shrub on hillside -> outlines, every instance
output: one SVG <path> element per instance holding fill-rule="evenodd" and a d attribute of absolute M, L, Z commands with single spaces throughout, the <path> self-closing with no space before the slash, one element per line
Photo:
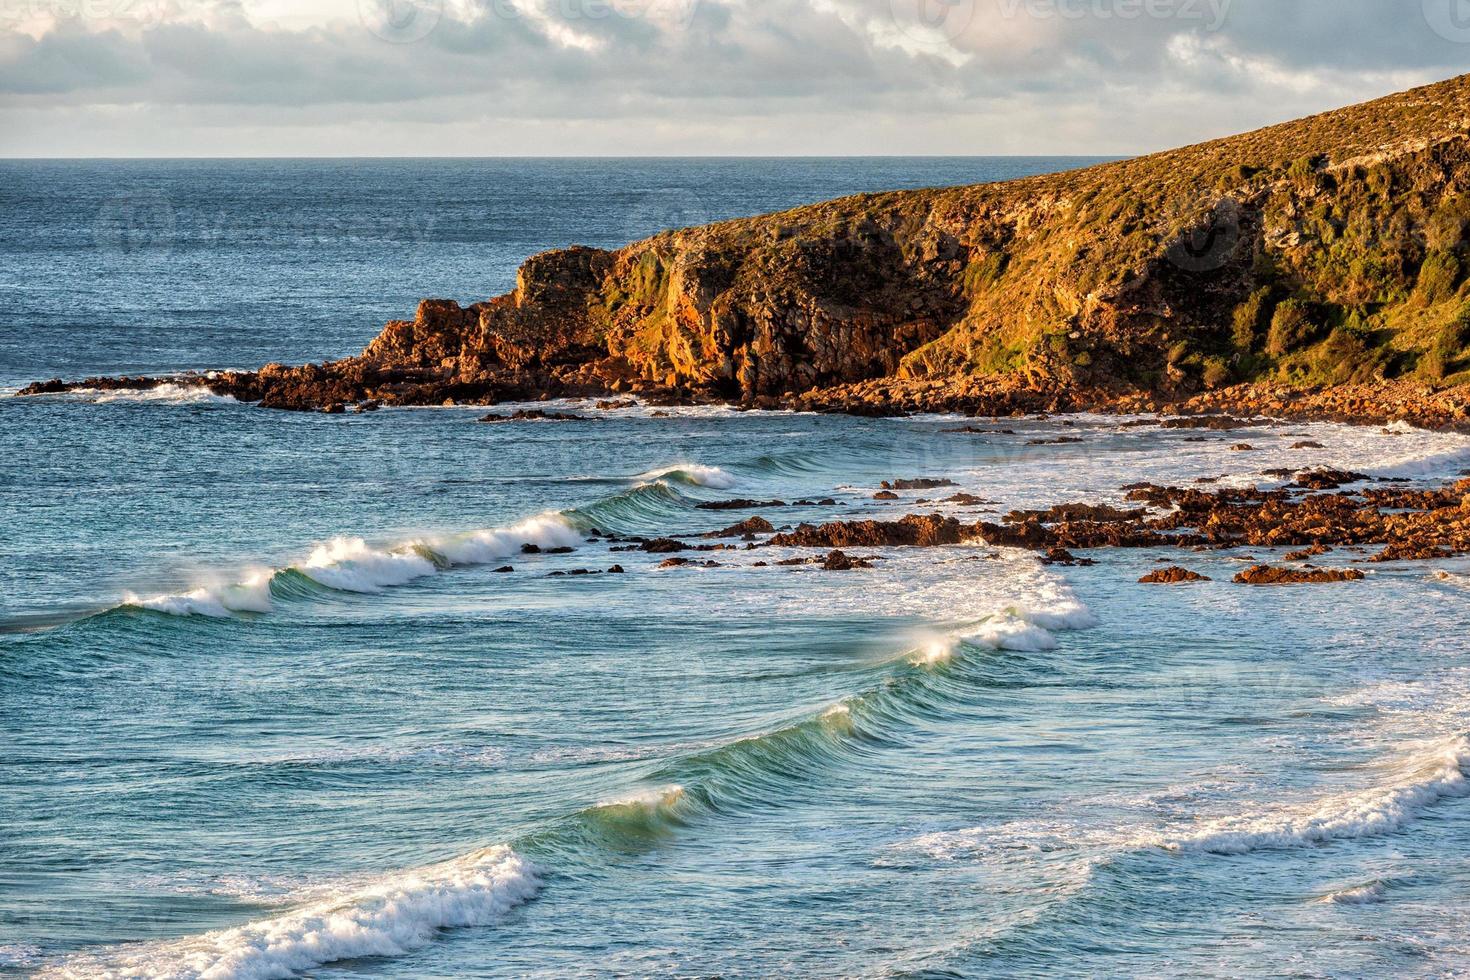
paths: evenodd
<path fill-rule="evenodd" d="M 1308 342 L 1316 328 L 1310 317 L 1307 305 L 1296 299 L 1288 299 L 1278 305 L 1273 314 L 1267 340 L 1267 352 L 1273 356 L 1280 357 Z"/>

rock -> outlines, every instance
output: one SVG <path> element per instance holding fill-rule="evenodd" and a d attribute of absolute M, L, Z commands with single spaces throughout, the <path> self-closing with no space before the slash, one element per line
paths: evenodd
<path fill-rule="evenodd" d="M 685 566 L 691 564 L 691 559 L 680 557 L 671 557 L 662 561 L 658 567 L 661 568 L 672 568 Z"/>
<path fill-rule="evenodd" d="M 705 534 L 704 538 L 726 538 L 748 536 L 774 532 L 775 528 L 771 523 L 762 517 L 756 516 L 720 530 Z"/>
<path fill-rule="evenodd" d="M 590 421 L 589 417 L 567 413 L 548 412 L 537 409 L 530 410 L 518 410 L 511 415 L 489 414 L 479 419 L 478 422 L 491 424 L 528 421 Z"/>
<path fill-rule="evenodd" d="M 1147 516 L 1147 511 L 1142 509 L 1125 510 L 1105 505 L 1091 505 L 1083 503 L 1069 503 L 1052 506 L 1049 510 L 1013 511 L 1002 519 L 1008 523 L 1021 523 L 1033 520 L 1049 523 L 1079 521 L 1106 522 L 1137 521 Z"/>
<path fill-rule="evenodd" d="M 543 553 L 549 555 L 560 555 L 573 553 L 576 549 L 566 546 L 543 549 Z"/>
<path fill-rule="evenodd" d="M 1315 470 L 1296 473 L 1293 486 L 1306 489 L 1319 490 L 1332 490 L 1346 484 L 1368 481 L 1372 478 L 1364 474 L 1324 467 Z"/>
<path fill-rule="evenodd" d="M 337 415 L 346 413 L 346 405 L 342 402 L 333 402 L 326 405 L 322 408 L 323 413 L 331 415 Z"/>
<path fill-rule="evenodd" d="M 724 510 L 757 509 L 783 507 L 788 506 L 785 502 L 778 500 L 763 501 L 748 499 L 734 499 L 732 500 L 702 502 L 696 505 L 696 509 L 713 511 Z"/>
<path fill-rule="evenodd" d="M 1291 450 L 1324 449 L 1326 446 L 1314 441 L 1307 440 L 1297 442 L 1291 445 Z"/>
<path fill-rule="evenodd" d="M 1176 584 L 1212 581 L 1207 577 L 1179 566 L 1171 566 L 1148 573 L 1138 580 L 1142 584 Z"/>
<path fill-rule="evenodd" d="M 1159 426 L 1165 429 L 1205 429 L 1217 431 L 1227 431 L 1255 427 L 1258 423 L 1225 415 L 1202 415 L 1161 419 Z"/>
<path fill-rule="evenodd" d="M 823 569 L 829 571 L 846 571 L 872 567 L 872 561 L 865 559 L 853 559 L 840 550 L 834 550 L 825 557 L 822 564 Z"/>
<path fill-rule="evenodd" d="M 1064 548 L 1058 547 L 1053 547 L 1046 552 L 1042 559 L 1043 564 L 1063 566 L 1091 566 L 1097 563 L 1091 559 L 1079 558 Z"/>
<path fill-rule="evenodd" d="M 625 570 L 622 565 L 615 564 L 606 570 L 610 574 L 625 574 Z"/>
<path fill-rule="evenodd" d="M 494 572 L 500 574 L 509 573 L 513 573 L 515 570 L 513 566 L 507 565 L 495 569 Z"/>
<path fill-rule="evenodd" d="M 1032 446 L 1049 446 L 1054 445 L 1077 444 L 1081 443 L 1085 440 L 1077 437 L 1059 437 L 1050 439 L 1037 439 L 1029 440 L 1025 445 Z"/>
<path fill-rule="evenodd" d="M 901 546 L 929 547 L 960 543 L 966 537 L 966 530 L 957 520 L 936 515 L 927 516 L 909 515 L 895 522 L 867 521 L 831 522 L 818 527 L 805 523 L 792 532 L 775 535 L 768 543 L 777 547 L 814 547 L 827 548 Z"/>
<path fill-rule="evenodd" d="M 883 501 L 896 501 L 901 499 L 898 494 L 888 490 L 881 490 L 874 494 L 872 499 Z"/>
<path fill-rule="evenodd" d="M 624 400 L 601 400 L 597 401 L 595 407 L 600 410 L 609 411 L 613 411 L 633 408 L 637 406 L 636 400 L 630 399 Z"/>
<path fill-rule="evenodd" d="M 530 555 L 541 554 L 542 552 L 542 548 L 536 544 L 530 543 L 524 543 L 520 550 L 522 554 Z"/>
<path fill-rule="evenodd" d="M 1238 452 L 1247 452 L 1256 451 L 1253 445 L 1246 443 L 1240 443 L 1231 446 L 1229 451 Z"/>
<path fill-rule="evenodd" d="M 639 546 L 639 550 L 649 553 L 659 554 L 675 553 L 690 550 L 691 546 L 682 542 L 668 538 L 658 538 L 642 542 Z"/>
<path fill-rule="evenodd" d="M 1451 557 L 1454 553 L 1443 547 L 1420 540 L 1392 542 L 1379 553 L 1367 560 L 1377 563 L 1393 561 L 1434 560 Z"/>
<path fill-rule="evenodd" d="M 925 490 L 951 486 L 955 485 L 953 481 L 948 479 L 899 479 L 882 481 L 881 488 L 888 491 L 899 490 Z"/>
<path fill-rule="evenodd" d="M 1289 552 L 1283 556 L 1283 560 L 1297 562 L 1310 560 L 1308 559 L 1329 553 L 1333 549 L 1321 544 L 1315 544 L 1308 548 L 1293 551 Z"/>
<path fill-rule="evenodd" d="M 1365 578 L 1364 573 L 1356 569 L 1295 569 L 1275 567 L 1268 565 L 1258 565 L 1237 574 L 1234 578 L 1235 583 L 1254 585 L 1304 584 L 1330 583 L 1361 580 Z"/>

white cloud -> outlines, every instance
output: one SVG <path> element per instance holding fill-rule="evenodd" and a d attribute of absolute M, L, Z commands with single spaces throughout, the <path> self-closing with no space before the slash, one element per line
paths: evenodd
<path fill-rule="evenodd" d="M 97 154 L 986 153 L 1128 153 L 1196 140 L 1338 105 L 1455 73 L 1470 49 L 1437 36 L 1423 19 L 1374 0 L 873 0 L 122 0 L 0 0 L 0 154 Z"/>

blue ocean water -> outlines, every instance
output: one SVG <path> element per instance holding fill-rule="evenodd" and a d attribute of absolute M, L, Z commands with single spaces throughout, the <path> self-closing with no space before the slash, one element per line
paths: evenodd
<path fill-rule="evenodd" d="M 1470 649 L 1465 642 L 1467 563 L 1370 565 L 1366 581 L 1321 588 L 1250 589 L 1228 582 L 1252 553 L 1094 552 L 1095 567 L 1059 568 L 982 543 L 931 550 L 857 549 L 883 558 L 853 573 L 776 564 L 798 553 L 697 537 L 758 513 L 777 525 L 944 509 L 973 520 L 1017 507 L 1112 499 L 1132 481 L 1269 483 L 1262 470 L 1328 463 L 1427 481 L 1470 466 L 1470 440 L 1458 435 L 1312 424 L 1214 434 L 1127 427 L 1100 417 L 1009 419 L 986 434 L 956 432 L 953 418 L 867 419 L 705 409 L 574 409 L 590 421 L 482 426 L 471 409 L 396 410 L 358 416 L 276 414 L 188 390 L 0 398 L 0 956 L 0 972 L 62 976 L 273 977 L 655 976 L 1454 975 L 1470 970 Z M 698 221 L 853 191 L 986 179 L 1063 161 L 786 161 L 5 164 L 0 373 L 10 385 L 45 376 L 234 366 L 351 352 L 424 293 L 471 300 L 502 290 L 525 254 L 573 240 L 607 245 L 681 219 L 653 206 L 623 230 L 635 200 L 699 200 Z M 992 504 L 951 503 L 872 499 L 882 479 L 944 476 Z M 732 543 L 681 568 L 609 541 L 605 533 Z M 1172 590 L 1135 584 L 1163 557 L 1214 579 Z M 364 215 L 424 215 L 422 238 L 368 231 Z M 150 187 L 166 205 L 145 214 L 105 202 Z M 700 509 L 730 496 L 787 502 L 752 512 Z M 197 217 L 221 214 L 231 230 L 209 243 Z M 1031 445 L 1064 432 L 1082 443 Z"/>

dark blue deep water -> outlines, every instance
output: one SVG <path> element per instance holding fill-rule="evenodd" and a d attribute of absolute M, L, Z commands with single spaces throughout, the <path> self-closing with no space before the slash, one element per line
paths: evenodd
<path fill-rule="evenodd" d="M 77 977 L 657 977 L 1452 976 L 1470 971 L 1470 563 L 1365 564 L 1365 581 L 1313 588 L 1252 589 L 1229 582 L 1237 569 L 1281 552 L 1097 552 L 1094 567 L 1061 568 L 979 542 L 933 550 L 864 549 L 874 567 L 845 573 L 778 563 L 807 553 L 701 536 L 758 513 L 777 525 L 944 509 L 968 520 L 1072 500 L 1120 502 L 1127 482 L 1269 484 L 1265 470 L 1327 464 L 1424 481 L 1470 466 L 1470 439 L 1409 429 L 1273 424 L 1222 434 L 1127 426 L 1100 417 L 1013 419 L 976 434 L 952 418 L 875 419 L 573 404 L 588 421 L 490 426 L 455 408 L 335 416 L 279 413 L 167 386 L 148 391 L 0 398 L 0 973 Z M 996 179 L 1077 164 L 1077 160 L 0 162 L 0 388 L 46 377 L 242 366 L 350 354 L 427 294 L 471 301 L 505 291 L 526 255 L 575 242 L 609 247 L 657 230 L 863 191 Z M 680 568 L 608 541 L 603 533 L 731 543 Z M 987 504 L 943 502 L 953 489 L 874 500 L 882 479 L 945 476 Z M 1162 559 L 1184 562 L 1213 581 L 1171 589 L 1136 583 Z M 785 501 L 748 512 L 699 508 L 730 496 Z M 1319 561 L 1346 567 L 1367 556 L 1346 548 Z"/>

